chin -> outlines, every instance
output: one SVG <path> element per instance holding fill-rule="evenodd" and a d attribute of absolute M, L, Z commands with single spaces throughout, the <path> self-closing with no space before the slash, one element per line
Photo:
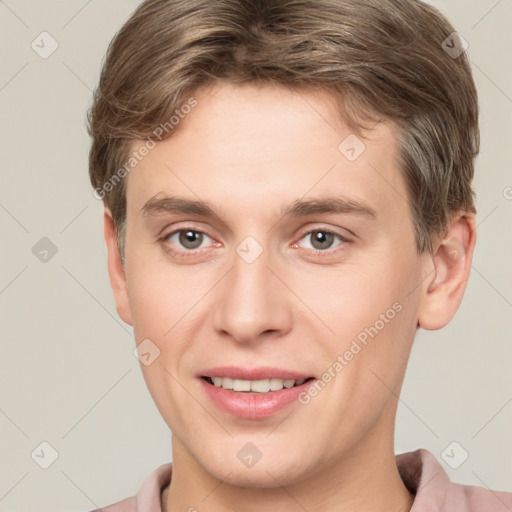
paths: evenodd
<path fill-rule="evenodd" d="M 264 455 L 251 467 L 245 467 L 244 464 L 237 459 L 233 462 L 224 459 L 217 461 L 210 458 L 206 461 L 200 460 L 203 469 L 216 478 L 230 485 L 247 488 L 277 488 L 297 483 L 306 478 L 309 472 L 308 465 L 298 460 L 289 460 L 277 454 L 270 460 L 266 460 Z"/>

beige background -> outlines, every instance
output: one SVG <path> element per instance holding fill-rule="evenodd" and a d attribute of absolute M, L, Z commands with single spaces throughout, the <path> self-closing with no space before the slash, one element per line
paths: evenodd
<path fill-rule="evenodd" d="M 0 127 L 1 155 L 0 224 L 2 237 L 0 275 L 0 329 L 1 335 L 0 382 L 0 511 L 86 511 L 135 495 L 146 475 L 171 457 L 170 435 L 149 394 L 132 351 L 135 345 L 131 328 L 118 319 L 108 281 L 100 202 L 93 197 L 87 174 L 88 137 L 85 128 L 85 116 L 108 43 L 139 1 L 131 0 L 39 0 L 0 0 Z M 432 2 L 444 12 L 467 41 L 481 102 L 482 148 L 475 181 L 478 198 L 478 241 L 473 271 L 463 304 L 451 325 L 441 331 L 418 334 L 397 414 L 396 452 L 425 447 L 433 452 L 454 481 L 512 491 L 512 193 L 512 97 L 511 34 L 512 4 L 509 0 L 455 0 Z M 58 42 L 58 49 L 45 60 L 30 47 L 43 30 Z M 456 470 L 443 461 L 442 452 L 454 440 L 460 444 L 451 455 L 457 459 L 465 449 L 470 457 Z M 46 236 L 58 250 L 44 264 L 31 249 Z M 50 461 L 51 448 L 40 443 L 47 441 L 59 456 L 47 470 L 37 464 Z M 45 51 L 51 48 L 51 40 L 46 38 Z"/>

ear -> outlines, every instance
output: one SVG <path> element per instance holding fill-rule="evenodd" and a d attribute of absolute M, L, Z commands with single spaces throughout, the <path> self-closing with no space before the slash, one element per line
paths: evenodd
<path fill-rule="evenodd" d="M 104 217 L 104 233 L 108 254 L 108 270 L 111 286 L 115 300 L 117 313 L 126 324 L 133 325 L 132 320 L 127 291 L 125 270 L 122 263 L 116 237 L 115 224 L 109 209 L 105 206 Z"/>
<path fill-rule="evenodd" d="M 428 258 L 431 269 L 433 264 L 432 276 L 428 278 L 424 288 L 420 303 L 418 322 L 419 327 L 429 330 L 437 330 L 448 324 L 455 314 L 461 302 L 469 276 L 476 239 L 475 214 L 465 212 L 456 214 L 452 219 L 445 235 L 441 241 L 437 241 L 433 251 Z"/>

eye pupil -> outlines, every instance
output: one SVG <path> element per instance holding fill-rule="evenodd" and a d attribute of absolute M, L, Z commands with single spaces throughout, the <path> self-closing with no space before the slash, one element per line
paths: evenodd
<path fill-rule="evenodd" d="M 324 249 L 329 247 L 332 243 L 334 235 L 331 233 L 326 232 L 322 231 L 318 231 L 314 232 L 314 241 L 313 246 L 317 249 Z M 314 245 L 318 242 L 320 244 L 320 248 Z"/>
<path fill-rule="evenodd" d="M 195 231 L 190 230 L 186 231 L 181 231 L 179 239 L 180 243 L 185 247 L 191 249 L 195 249 L 201 245 L 201 234 Z"/>

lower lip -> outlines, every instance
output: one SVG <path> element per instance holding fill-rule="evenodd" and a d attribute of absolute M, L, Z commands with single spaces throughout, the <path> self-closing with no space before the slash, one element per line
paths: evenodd
<path fill-rule="evenodd" d="M 203 388 L 212 401 L 223 411 L 242 418 L 251 419 L 258 419 L 268 417 L 283 409 L 288 405 L 297 400 L 298 396 L 308 388 L 316 379 L 312 379 L 300 385 L 266 393 L 258 393 L 238 392 L 231 390 L 226 390 L 221 387 L 217 387 L 211 384 L 204 379 L 200 378 L 201 384 Z"/>

